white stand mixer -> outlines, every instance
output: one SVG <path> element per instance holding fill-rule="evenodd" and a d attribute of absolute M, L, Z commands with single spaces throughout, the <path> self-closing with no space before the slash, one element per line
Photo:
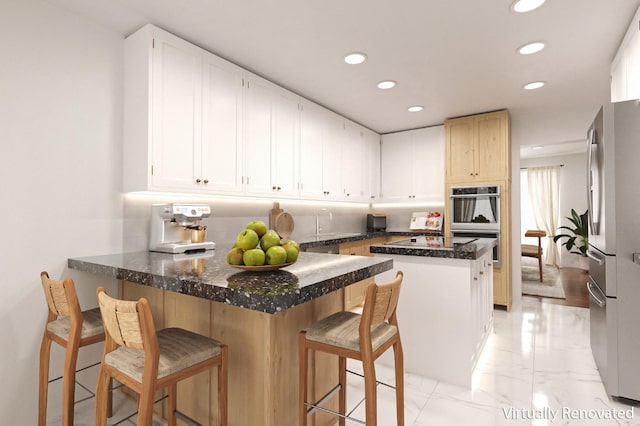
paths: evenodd
<path fill-rule="evenodd" d="M 154 251 L 168 253 L 192 253 L 215 249 L 215 243 L 207 241 L 201 242 L 192 242 L 191 237 L 193 229 L 203 230 L 200 224 L 200 220 L 210 216 L 211 212 L 210 206 L 206 204 L 182 204 L 174 203 L 172 204 L 155 204 L 151 206 L 151 222 L 149 250 Z"/>

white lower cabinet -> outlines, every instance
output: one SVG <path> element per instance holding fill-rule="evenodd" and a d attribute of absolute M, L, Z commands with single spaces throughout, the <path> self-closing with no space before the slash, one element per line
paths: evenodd
<path fill-rule="evenodd" d="M 490 252 L 475 260 L 452 259 L 420 256 L 380 254 L 380 256 L 392 258 L 394 269 L 380 274 L 376 280 L 382 283 L 392 280 L 398 270 L 404 273 L 397 310 L 398 321 L 403 343 L 405 371 L 460 386 L 470 388 L 476 363 L 493 328 L 493 271 Z M 379 359 L 382 364 L 393 365 L 392 354 L 385 354 Z"/>

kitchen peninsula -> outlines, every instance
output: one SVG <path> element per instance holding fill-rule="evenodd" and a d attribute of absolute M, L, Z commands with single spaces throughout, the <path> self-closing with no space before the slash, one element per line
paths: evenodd
<path fill-rule="evenodd" d="M 497 240 L 486 238 L 450 238 L 431 236 L 417 236 L 403 240 L 371 246 L 370 251 L 376 255 L 393 259 L 394 270 L 383 273 L 378 279 L 385 281 L 394 275 L 396 270 L 402 270 L 405 275 L 398 305 L 398 319 L 403 341 L 406 371 L 464 387 L 471 388 L 472 375 L 486 341 L 492 330 L 493 320 L 493 268 L 492 253 Z M 384 355 L 380 361 L 389 365 L 393 362 Z"/>
<path fill-rule="evenodd" d="M 276 426 L 297 424 L 298 378 L 298 331 L 318 320 L 344 308 L 344 287 L 391 269 L 392 261 L 387 258 L 335 255 L 319 253 L 301 253 L 296 263 L 280 270 L 265 272 L 240 271 L 227 265 L 223 256 L 214 251 L 201 254 L 177 255 L 148 252 L 129 253 L 69 259 L 69 268 L 122 280 L 119 297 L 130 300 L 145 296 L 151 303 L 156 328 L 178 326 L 206 335 L 226 343 L 229 347 L 229 425 L 261 425 Z M 215 424 L 216 375 L 206 372 L 178 386 L 178 409 L 202 424 Z M 320 373 L 311 378 L 311 396 L 318 398 L 328 392 L 337 382 L 337 358 L 315 353 L 311 362 Z M 315 425 L 332 425 L 336 419 L 323 413 L 315 413 Z"/>

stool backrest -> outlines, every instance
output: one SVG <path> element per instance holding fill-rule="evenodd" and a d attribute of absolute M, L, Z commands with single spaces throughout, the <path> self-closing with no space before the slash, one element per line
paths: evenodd
<path fill-rule="evenodd" d="M 392 325 L 397 325 L 396 310 L 400 292 L 400 289 L 403 277 L 403 272 L 398 271 L 394 280 L 390 282 L 381 284 L 371 283 L 367 288 L 360 327 L 360 333 L 385 321 L 389 321 Z"/>
<path fill-rule="evenodd" d="M 116 299 L 107 295 L 104 287 L 98 287 L 97 292 L 98 302 L 100 309 L 104 326 L 107 336 L 113 340 L 118 345 L 138 349 L 148 349 L 149 342 L 155 341 L 156 346 L 157 344 L 154 326 L 150 308 L 147 300 L 142 298 L 137 301 L 128 301 Z"/>
<path fill-rule="evenodd" d="M 63 280 L 57 280 L 51 279 L 46 271 L 40 272 L 42 284 L 49 311 L 49 317 L 48 322 L 55 320 L 59 316 L 63 316 L 77 318 L 81 318 L 81 311 L 73 280 L 70 277 Z"/>

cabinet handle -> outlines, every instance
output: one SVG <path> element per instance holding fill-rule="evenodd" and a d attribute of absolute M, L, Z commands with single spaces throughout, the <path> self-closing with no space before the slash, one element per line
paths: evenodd
<path fill-rule="evenodd" d="M 474 277 L 473 280 L 476 281 L 478 280 L 478 277 Z"/>
<path fill-rule="evenodd" d="M 479 274 L 482 275 L 484 274 L 484 271 L 480 271 Z"/>
<path fill-rule="evenodd" d="M 280 185 L 279 187 L 278 185 L 277 190 L 280 191 L 281 189 Z"/>
<path fill-rule="evenodd" d="M 201 183 L 201 179 L 197 178 L 199 179 L 196 179 L 196 183 Z"/>
<path fill-rule="evenodd" d="M 275 191 L 276 190 L 276 186 L 272 186 L 272 190 Z"/>
<path fill-rule="evenodd" d="M 207 180 L 206 178 L 203 182 L 205 183 L 203 184 L 208 184 L 209 182 L 208 178 Z"/>

